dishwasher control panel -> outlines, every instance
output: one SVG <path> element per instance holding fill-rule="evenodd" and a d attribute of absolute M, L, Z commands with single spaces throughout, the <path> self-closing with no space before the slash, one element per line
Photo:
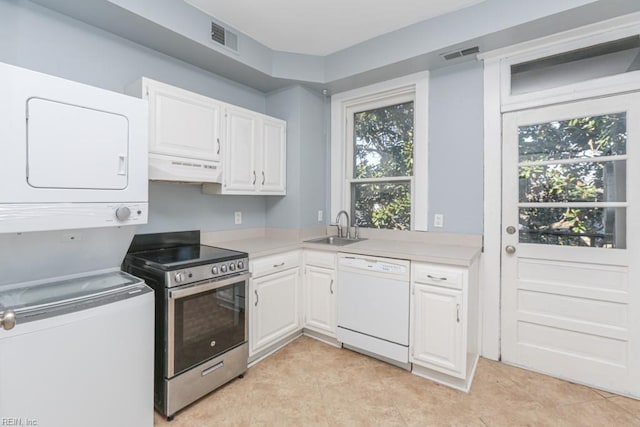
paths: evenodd
<path fill-rule="evenodd" d="M 399 275 L 404 275 L 408 273 L 408 262 L 392 262 L 383 259 L 359 257 L 355 256 L 344 256 L 339 259 L 339 263 L 341 266 L 374 272 L 378 272 Z"/>

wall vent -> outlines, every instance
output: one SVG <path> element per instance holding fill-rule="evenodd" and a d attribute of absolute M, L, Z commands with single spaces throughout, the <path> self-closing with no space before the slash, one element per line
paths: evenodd
<path fill-rule="evenodd" d="M 232 50 L 236 53 L 238 50 L 238 35 L 225 28 L 219 24 L 212 22 L 211 25 L 211 39 L 215 42 Z"/>
<path fill-rule="evenodd" d="M 455 51 L 442 54 L 441 55 L 445 60 L 449 60 L 479 53 L 479 49 L 478 45 L 473 47 Z"/>

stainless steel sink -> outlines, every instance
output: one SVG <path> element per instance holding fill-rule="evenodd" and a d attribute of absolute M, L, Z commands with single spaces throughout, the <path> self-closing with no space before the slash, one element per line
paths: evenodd
<path fill-rule="evenodd" d="M 306 240 L 307 243 L 325 244 L 337 246 L 343 246 L 362 241 L 367 239 L 363 238 L 353 239 L 342 238 L 334 236 L 328 236 L 326 237 L 318 238 L 310 240 Z"/>

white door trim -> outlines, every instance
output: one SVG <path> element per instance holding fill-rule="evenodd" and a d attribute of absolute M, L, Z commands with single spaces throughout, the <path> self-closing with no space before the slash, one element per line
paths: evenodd
<path fill-rule="evenodd" d="M 480 262 L 481 340 L 482 345 L 481 354 L 485 357 L 496 360 L 500 359 L 500 311 L 501 289 L 501 223 L 502 173 L 501 169 L 502 159 L 502 126 L 501 105 L 500 58 L 485 60 L 484 67 L 484 217 L 484 252 Z"/>

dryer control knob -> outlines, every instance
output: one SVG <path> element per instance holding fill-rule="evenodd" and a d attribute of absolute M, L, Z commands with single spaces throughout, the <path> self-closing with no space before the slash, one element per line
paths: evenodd
<path fill-rule="evenodd" d="M 128 207 L 124 206 L 123 206 L 116 208 L 115 214 L 117 219 L 121 221 L 125 221 L 126 220 L 130 217 L 131 211 Z"/>

